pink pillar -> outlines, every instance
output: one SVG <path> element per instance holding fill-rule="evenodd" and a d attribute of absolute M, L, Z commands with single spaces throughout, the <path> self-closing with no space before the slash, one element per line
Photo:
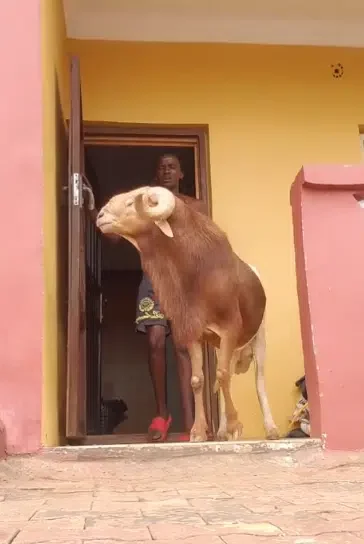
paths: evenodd
<path fill-rule="evenodd" d="M 293 216 L 297 279 L 305 368 L 311 417 L 312 437 L 322 437 L 324 445 L 327 449 L 353 450 L 364 449 L 364 397 L 363 393 L 364 381 L 364 211 L 353 195 L 364 194 L 364 166 L 340 166 L 305 166 L 298 174 L 291 190 L 291 201 Z"/>
<path fill-rule="evenodd" d="M 0 278 L 0 428 L 4 425 L 8 453 L 33 452 L 41 446 L 42 345 L 43 327 L 43 179 L 42 148 L 42 89 L 40 0 L 11 0 L 3 2 L 0 23 L 0 64 L 1 68 L 0 133 L 0 200 L 2 204 L 0 218 L 0 239 L 1 255 Z M 5 436 L 2 431 L 1 443 Z"/>

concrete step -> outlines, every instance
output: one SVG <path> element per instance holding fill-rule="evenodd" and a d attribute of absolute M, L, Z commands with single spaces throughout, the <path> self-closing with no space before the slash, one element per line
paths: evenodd
<path fill-rule="evenodd" d="M 273 452 L 289 453 L 307 449 L 321 449 L 322 443 L 320 439 L 308 439 L 285 439 L 273 441 L 263 440 L 250 440 L 235 442 L 231 441 L 223 442 L 203 442 L 199 443 L 183 442 L 170 442 L 158 444 L 152 444 L 148 443 L 99 445 L 66 446 L 51 448 L 45 448 L 41 451 L 41 455 L 49 457 L 50 456 L 62 457 L 79 459 L 94 458 L 127 458 L 134 457 L 139 455 L 143 457 L 156 456 L 168 457 L 175 456 L 187 456 L 200 455 L 205 453 L 210 454 L 259 454 Z"/>

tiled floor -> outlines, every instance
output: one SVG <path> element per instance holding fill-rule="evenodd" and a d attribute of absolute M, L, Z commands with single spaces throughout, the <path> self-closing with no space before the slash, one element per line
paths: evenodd
<path fill-rule="evenodd" d="M 0 543 L 28 544 L 33 543 L 101 544 L 123 542 L 149 542 L 153 540 L 166 544 L 180 540 L 187 544 L 309 544 L 364 543 L 364 454 L 324 454 L 318 449 L 304 450 L 293 453 L 277 452 L 246 454 L 227 452 L 212 453 L 197 449 L 172 451 L 156 448 L 152 450 L 126 451 L 116 456 L 68 453 L 9 459 L 0 463 Z"/>

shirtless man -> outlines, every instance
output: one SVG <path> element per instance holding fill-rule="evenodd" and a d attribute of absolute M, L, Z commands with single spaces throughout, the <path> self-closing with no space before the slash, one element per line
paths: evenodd
<path fill-rule="evenodd" d="M 152 420 L 148 430 L 148 437 L 150 441 L 160 442 L 166 440 L 172 419 L 167 406 L 166 383 L 166 338 L 171 332 L 170 326 L 162 312 L 154 294 L 149 278 L 144 273 L 139 289 L 137 301 L 136 330 L 147 335 L 148 339 L 148 357 L 149 367 L 156 403 L 156 415 Z M 178 368 L 185 434 L 180 438 L 187 441 L 193 424 L 193 400 L 191 390 L 191 365 L 187 351 L 176 347 L 176 355 Z M 165 187 L 177 195 L 179 187 L 183 174 L 178 158 L 172 154 L 165 154 L 160 157 L 154 183 L 159 186 Z"/>

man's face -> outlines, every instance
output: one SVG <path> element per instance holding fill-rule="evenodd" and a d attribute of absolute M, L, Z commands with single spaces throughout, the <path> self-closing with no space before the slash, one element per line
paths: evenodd
<path fill-rule="evenodd" d="M 158 164 L 156 175 L 156 181 L 157 185 L 164 187 L 175 193 L 179 191 L 179 184 L 183 177 L 183 173 L 179 161 L 175 156 L 171 155 L 167 155 L 161 157 Z"/>

